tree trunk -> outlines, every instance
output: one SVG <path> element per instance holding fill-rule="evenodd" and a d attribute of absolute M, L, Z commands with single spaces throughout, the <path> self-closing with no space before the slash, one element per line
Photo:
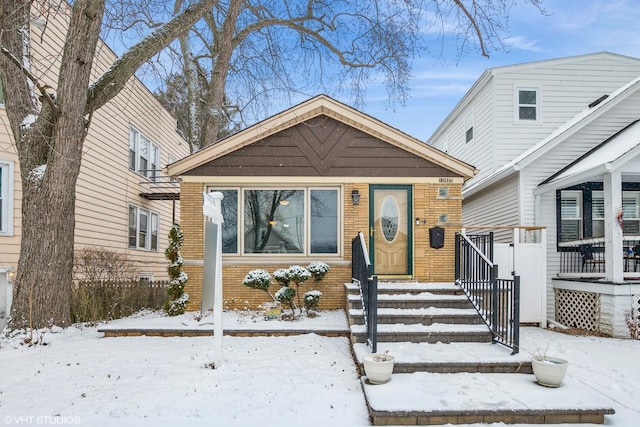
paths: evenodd
<path fill-rule="evenodd" d="M 141 65 L 193 25 L 218 0 L 202 0 L 193 4 L 124 54 L 94 84 L 90 85 L 91 71 L 104 13 L 105 0 L 74 0 L 70 6 L 70 18 L 60 65 L 55 95 L 48 95 L 38 77 L 29 72 L 28 46 L 31 2 L 20 0 L 1 0 L 0 7 L 0 63 L 5 83 L 5 104 L 20 163 L 23 194 L 21 248 L 13 295 L 10 328 L 41 328 L 53 325 L 64 326 L 70 324 L 70 307 L 74 251 L 75 211 L 75 188 L 79 173 L 83 146 L 93 112 L 115 97 Z M 47 9 L 49 3 L 44 2 L 34 12 L 58 13 Z"/>
<path fill-rule="evenodd" d="M 70 299 L 72 282 L 75 222 L 75 188 L 80 169 L 82 150 L 89 124 L 84 115 L 91 70 L 104 10 L 104 1 L 76 0 L 73 5 L 69 28 L 62 58 L 55 101 L 57 114 L 51 114 L 46 127 L 46 133 L 37 127 L 21 127 L 19 136 L 24 146 L 19 150 L 23 191 L 22 210 L 22 231 L 21 248 L 11 312 L 11 327 L 16 328 L 41 328 L 53 325 L 66 326 L 70 323 Z M 44 156 L 33 157 L 26 155 L 31 147 L 48 147 Z M 49 104 L 45 104 L 39 118 L 41 123 L 45 113 L 53 108 Z"/>

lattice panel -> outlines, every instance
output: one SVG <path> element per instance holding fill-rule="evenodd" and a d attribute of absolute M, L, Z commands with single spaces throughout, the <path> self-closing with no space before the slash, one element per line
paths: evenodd
<path fill-rule="evenodd" d="M 600 298 L 599 294 L 593 293 L 560 289 L 555 289 L 555 319 L 560 323 L 569 327 L 582 329 L 592 331 L 597 331 L 600 314 Z"/>

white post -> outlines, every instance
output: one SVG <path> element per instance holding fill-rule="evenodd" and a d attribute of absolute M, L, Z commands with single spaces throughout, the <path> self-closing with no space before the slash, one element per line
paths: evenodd
<path fill-rule="evenodd" d="M 622 209 L 622 179 L 620 171 L 612 171 L 603 175 L 604 193 L 605 221 L 605 279 L 614 283 L 619 283 L 623 282 L 623 235 L 622 228 L 618 222 L 617 215 L 618 210 Z"/>
<path fill-rule="evenodd" d="M 215 271 L 213 279 L 214 283 L 214 303 L 213 307 L 214 319 L 214 368 L 222 367 L 223 359 L 223 337 L 222 302 L 223 298 L 222 283 L 222 239 L 221 237 L 223 218 L 221 210 L 221 202 L 223 198 L 223 194 L 219 192 L 214 192 L 210 194 L 203 193 L 203 213 L 216 227 L 215 261 L 213 263 L 215 266 Z M 209 261 L 208 252 L 209 247 L 205 244 L 204 253 L 204 259 L 205 267 Z M 204 279 L 207 280 L 207 274 Z"/>

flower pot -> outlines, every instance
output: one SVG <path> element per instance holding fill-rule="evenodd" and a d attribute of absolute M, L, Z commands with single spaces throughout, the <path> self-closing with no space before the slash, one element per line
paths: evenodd
<path fill-rule="evenodd" d="M 545 357 L 542 359 L 534 358 L 531 360 L 533 372 L 539 384 L 548 387 L 556 387 L 560 386 L 566 374 L 568 366 L 568 360 L 552 357 Z"/>
<path fill-rule="evenodd" d="M 368 381 L 373 384 L 382 384 L 387 382 L 390 380 L 394 365 L 395 360 L 393 356 L 376 354 L 365 354 L 363 357 L 363 365 Z"/>

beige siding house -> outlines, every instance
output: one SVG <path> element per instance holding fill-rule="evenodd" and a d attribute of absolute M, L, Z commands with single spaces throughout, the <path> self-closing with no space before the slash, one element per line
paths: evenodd
<path fill-rule="evenodd" d="M 253 307 L 265 301 L 266 294 L 242 286 L 242 280 L 251 269 L 264 269 L 270 272 L 293 265 L 305 266 L 314 261 L 325 261 L 331 268 L 321 285 L 323 308 L 345 307 L 344 283 L 351 281 L 351 245 L 358 232 L 363 232 L 373 265 L 374 274 L 390 280 L 454 281 L 454 233 L 460 228 L 461 200 L 460 193 L 463 183 L 475 173 L 474 168 L 389 126 L 326 96 L 320 95 L 216 143 L 169 166 L 167 173 L 181 181 L 181 223 L 184 234 L 183 258 L 190 278 L 185 291 L 190 295 L 190 310 L 200 310 L 203 279 L 204 255 L 203 192 L 220 191 L 223 195 L 223 279 L 226 304 L 237 307 Z M 430 245 L 429 230 L 436 227 L 444 232 L 444 246 Z"/>
<path fill-rule="evenodd" d="M 76 191 L 77 202 L 75 239 L 76 251 L 95 245 L 126 254 L 134 263 L 142 278 L 167 279 L 164 251 L 170 226 L 179 217 L 179 201 L 175 200 L 178 190 L 160 170 L 169 163 L 189 154 L 188 144 L 176 133 L 176 121 L 160 104 L 149 90 L 136 78 L 132 78 L 118 96 L 94 114 L 84 148 L 84 153 Z M 21 230 L 21 186 L 19 162 L 5 112 L 0 89 L 0 292 L 1 296 L 18 264 Z M 69 18 L 63 13 L 51 13 L 46 28 L 33 27 L 31 46 L 31 71 L 46 84 L 54 86 L 62 50 L 63 37 Z M 116 55 L 103 43 L 99 43 L 94 69 L 94 78 L 98 76 L 116 59 Z M 0 311 L 4 308 L 0 299 Z"/>

